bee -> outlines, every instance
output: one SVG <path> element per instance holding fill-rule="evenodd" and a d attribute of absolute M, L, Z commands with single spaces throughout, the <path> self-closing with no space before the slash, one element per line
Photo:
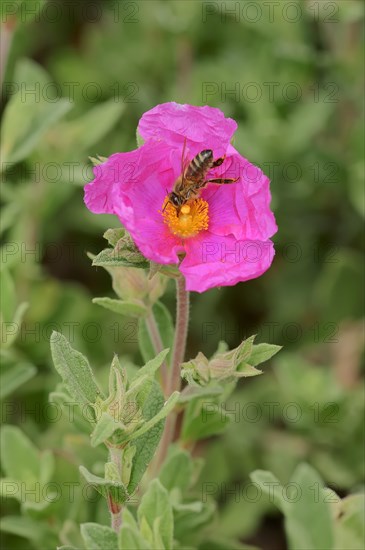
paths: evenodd
<path fill-rule="evenodd" d="M 200 196 L 200 192 L 208 183 L 225 184 L 235 183 L 240 178 L 226 178 L 206 179 L 207 173 L 212 169 L 222 165 L 225 159 L 225 155 L 215 160 L 214 161 L 213 151 L 209 149 L 204 150 L 197 154 L 189 163 L 184 165 L 184 158 L 185 142 L 182 157 L 182 170 L 181 174 L 177 179 L 174 184 L 172 192 L 168 193 L 168 200 L 164 208 L 170 203 L 174 206 L 179 214 L 182 206 L 192 199 L 196 199 Z"/>

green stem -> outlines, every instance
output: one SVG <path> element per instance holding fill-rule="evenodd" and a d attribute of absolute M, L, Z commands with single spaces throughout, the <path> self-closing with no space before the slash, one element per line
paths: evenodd
<path fill-rule="evenodd" d="M 114 502 L 110 494 L 108 498 L 108 507 L 111 514 L 111 526 L 113 530 L 118 534 L 122 524 L 122 506 L 118 503 Z M 121 449 L 117 448 L 110 448 L 110 461 L 114 463 L 116 466 L 121 477 L 122 461 L 122 453 Z"/>
<path fill-rule="evenodd" d="M 153 311 L 151 307 L 149 312 L 145 319 L 147 330 L 149 334 L 154 350 L 156 354 L 160 353 L 164 348 L 162 340 L 160 333 Z M 162 365 L 160 370 L 161 376 L 161 380 L 163 391 L 165 396 L 167 396 L 168 384 L 168 366 L 165 360 Z"/>
<path fill-rule="evenodd" d="M 189 314 L 189 293 L 185 287 L 185 278 L 181 276 L 176 279 L 177 291 L 177 306 L 175 330 L 171 369 L 169 378 L 167 395 L 169 395 L 174 391 L 179 391 L 181 386 L 180 366 L 184 359 L 186 346 L 188 328 Z M 176 413 L 172 411 L 167 417 L 164 431 L 154 463 L 153 471 L 156 476 L 167 455 L 169 447 L 174 439 L 176 420 Z"/>
<path fill-rule="evenodd" d="M 168 389 L 170 394 L 174 391 L 179 391 L 181 384 L 180 368 L 181 364 L 184 360 L 188 330 L 189 314 L 189 293 L 185 287 L 185 280 L 183 276 L 181 276 L 176 280 L 177 292 L 177 306 L 175 332 L 171 369 Z"/>

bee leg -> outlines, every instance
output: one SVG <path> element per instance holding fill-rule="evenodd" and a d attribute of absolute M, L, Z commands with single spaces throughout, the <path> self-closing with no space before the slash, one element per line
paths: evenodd
<path fill-rule="evenodd" d="M 224 161 L 226 157 L 226 155 L 223 156 L 217 159 L 213 162 L 212 167 L 213 168 L 220 166 Z"/>
<path fill-rule="evenodd" d="M 227 184 L 238 182 L 239 178 L 225 178 L 227 179 L 217 178 L 219 179 L 214 179 L 206 180 L 204 183 L 204 185 L 208 183 Z"/>

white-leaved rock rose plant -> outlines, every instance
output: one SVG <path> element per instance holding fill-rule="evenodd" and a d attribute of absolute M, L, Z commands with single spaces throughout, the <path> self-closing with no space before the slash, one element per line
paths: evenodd
<path fill-rule="evenodd" d="M 50 339 L 54 365 L 62 380 L 50 399 L 63 403 L 74 400 L 87 415 L 91 454 L 99 445 L 107 450 L 103 473 L 80 466 L 81 476 L 104 497 L 110 513 L 110 525 L 87 523 L 81 525 L 81 535 L 86 548 L 121 549 L 180 549 L 182 525 L 206 525 L 214 515 L 214 502 L 197 500 L 191 491 L 199 464 L 193 456 L 194 445 L 200 440 L 221 432 L 227 424 L 227 417 L 219 422 L 221 408 L 241 378 L 262 374 L 257 365 L 272 357 L 281 348 L 272 344 L 255 343 L 254 335 L 230 351 L 222 342 L 213 357 L 207 358 L 201 351 L 194 359 L 185 356 L 189 316 L 189 291 L 204 292 L 215 287 L 232 286 L 262 275 L 271 265 L 275 250 L 271 239 L 277 228 L 270 206 L 269 179 L 237 151 L 230 142 L 238 125 L 216 108 L 167 103 L 157 106 L 142 116 L 137 129 L 139 147 L 133 151 L 93 159 L 95 179 L 85 187 L 85 204 L 92 212 L 115 214 L 121 222 L 121 228 L 105 231 L 108 247 L 92 258 L 93 265 L 103 267 L 111 276 L 115 298 L 95 297 L 95 303 L 121 315 L 138 318 L 140 351 L 145 363 L 141 368 L 126 365 L 115 356 L 111 358 L 108 388 L 100 387 L 86 358 L 72 347 L 63 335 L 55 332 Z M 169 278 L 176 281 L 177 301 L 175 323 L 162 300 Z M 215 422 L 204 423 L 204 410 L 207 404 L 217 406 Z M 192 188 L 177 191 L 176 180 Z"/>

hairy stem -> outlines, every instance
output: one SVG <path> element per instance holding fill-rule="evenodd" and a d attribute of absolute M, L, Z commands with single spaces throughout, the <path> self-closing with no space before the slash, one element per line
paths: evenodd
<path fill-rule="evenodd" d="M 122 521 L 122 506 L 114 501 L 109 494 L 107 501 L 109 510 L 111 514 L 111 526 L 118 534 L 121 527 Z M 110 448 L 110 461 L 114 463 L 116 466 L 120 475 L 121 475 L 122 462 L 121 461 L 122 453 L 121 449 L 117 448 Z"/>
<path fill-rule="evenodd" d="M 167 394 L 169 395 L 174 391 L 179 391 L 181 385 L 180 366 L 184 359 L 188 329 L 189 313 L 189 293 L 185 287 L 185 279 L 181 276 L 176 279 L 177 291 L 177 305 L 175 333 L 171 369 L 168 384 L 168 390 Z M 167 455 L 169 447 L 174 439 L 176 420 L 176 413 L 172 411 L 167 417 L 164 431 L 154 463 L 153 471 L 156 476 Z"/>
<path fill-rule="evenodd" d="M 146 317 L 146 325 L 153 347 L 156 354 L 160 353 L 164 348 L 161 336 L 154 314 L 151 307 L 150 311 Z M 165 396 L 167 396 L 168 386 L 168 367 L 166 361 L 164 361 L 160 369 L 161 377 L 162 388 Z"/>
<path fill-rule="evenodd" d="M 184 360 L 186 346 L 189 317 L 189 293 L 185 287 L 185 280 L 183 276 L 181 276 L 176 280 L 177 290 L 177 306 L 175 332 L 172 360 L 169 383 L 169 395 L 174 391 L 179 391 L 181 386 L 180 367 L 181 364 Z"/>

